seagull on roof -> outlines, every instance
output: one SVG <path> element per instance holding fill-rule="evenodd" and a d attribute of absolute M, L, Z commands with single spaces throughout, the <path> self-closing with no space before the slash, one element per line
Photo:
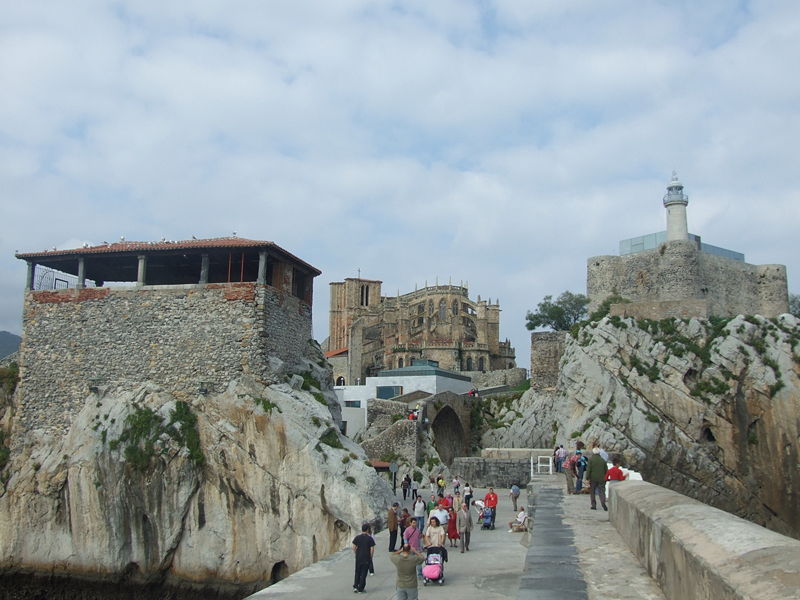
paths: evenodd
<path fill-rule="evenodd" d="M 195 235 L 192 235 L 192 239 L 195 240 L 197 239 Z"/>

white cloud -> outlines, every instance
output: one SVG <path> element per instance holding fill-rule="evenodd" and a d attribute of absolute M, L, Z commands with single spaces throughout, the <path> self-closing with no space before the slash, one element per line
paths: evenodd
<path fill-rule="evenodd" d="M 12 257 L 14 250 L 36 250 L 74 240 L 186 238 L 230 234 L 273 240 L 325 271 L 316 288 L 316 332 L 325 337 L 328 282 L 357 274 L 382 279 L 389 294 L 439 279 L 469 280 L 473 295 L 500 297 L 503 307 L 502 335 L 513 338 L 522 366 L 528 363 L 524 313 L 545 295 L 584 289 L 586 257 L 616 252 L 618 239 L 663 229 L 662 195 L 671 170 L 677 168 L 690 196 L 689 227 L 711 243 L 744 251 L 752 262 L 786 262 L 791 279 L 798 265 L 792 242 L 799 219 L 795 142 L 800 133 L 796 108 L 800 93 L 794 65 L 800 63 L 800 18 L 792 1 L 762 0 L 731 8 L 730 3 L 598 2 L 408 2 L 393 5 L 354 0 L 328 3 L 198 2 L 189 3 L 23 3 L 6 8 L 0 32 L 0 257 L 0 329 L 18 330 L 25 265 Z"/>

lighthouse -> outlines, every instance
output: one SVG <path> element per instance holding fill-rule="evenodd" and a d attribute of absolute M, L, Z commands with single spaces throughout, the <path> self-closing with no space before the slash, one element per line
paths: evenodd
<path fill-rule="evenodd" d="M 686 211 L 686 207 L 688 204 L 688 196 L 683 193 L 683 185 L 678 179 L 676 171 L 673 171 L 671 180 L 667 187 L 667 193 L 663 198 L 663 203 L 667 211 L 667 241 L 682 240 L 688 240 L 688 231 Z"/>

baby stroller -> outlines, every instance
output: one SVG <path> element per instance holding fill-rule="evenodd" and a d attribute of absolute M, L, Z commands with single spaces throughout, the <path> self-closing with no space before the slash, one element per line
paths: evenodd
<path fill-rule="evenodd" d="M 441 586 L 444 582 L 444 564 L 445 558 L 444 554 L 445 550 L 441 547 L 428 547 L 426 562 L 422 569 L 423 581 L 424 587 L 430 582 L 438 582 Z"/>
<path fill-rule="evenodd" d="M 481 529 L 492 529 L 492 509 L 488 507 L 484 507 L 481 512 L 480 517 L 481 525 Z"/>

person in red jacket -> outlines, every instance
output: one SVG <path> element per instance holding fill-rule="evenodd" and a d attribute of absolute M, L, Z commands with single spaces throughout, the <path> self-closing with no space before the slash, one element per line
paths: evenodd
<path fill-rule="evenodd" d="M 606 481 L 622 481 L 626 479 L 626 475 L 622 471 L 619 466 L 620 464 L 620 458 L 614 458 L 612 462 L 613 462 L 613 466 L 607 471 L 606 477 Z"/>
<path fill-rule="evenodd" d="M 492 487 L 490 487 L 488 492 L 484 498 L 484 506 L 491 509 L 491 529 L 495 529 L 495 522 L 498 500 L 497 496 Z"/>

